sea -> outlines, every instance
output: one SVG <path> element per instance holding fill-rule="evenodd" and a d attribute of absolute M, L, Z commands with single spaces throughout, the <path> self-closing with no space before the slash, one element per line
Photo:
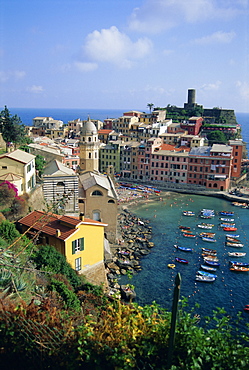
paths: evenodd
<path fill-rule="evenodd" d="M 120 283 L 129 283 L 134 285 L 137 295 L 136 301 L 141 305 L 150 304 L 154 301 L 167 309 L 171 309 L 173 296 L 174 284 L 176 275 L 179 271 L 181 278 L 181 287 L 180 296 L 188 299 L 189 308 L 194 307 L 196 313 L 202 318 L 206 316 L 212 316 L 214 310 L 218 308 L 224 308 L 230 317 L 235 318 L 240 311 L 244 323 L 249 321 L 249 314 L 243 311 L 243 307 L 249 303 L 249 272 L 233 272 L 229 270 L 230 261 L 237 258 L 228 256 L 228 251 L 240 251 L 247 252 L 246 256 L 236 260 L 249 262 L 249 209 L 234 207 L 229 201 L 219 198 L 208 196 L 190 195 L 174 193 L 163 193 L 156 202 L 139 203 L 130 210 L 139 217 L 148 219 L 152 228 L 152 241 L 154 245 L 150 254 L 142 258 L 141 263 L 142 270 L 130 279 L 126 276 L 121 277 Z M 39 109 L 9 108 L 11 114 L 17 114 L 25 125 L 32 125 L 32 118 L 39 116 L 45 117 L 49 116 L 67 123 L 67 122 L 78 118 L 85 120 L 90 116 L 90 118 L 102 121 L 107 118 L 118 118 L 131 109 L 115 109 L 111 110 L 89 109 Z M 214 229 L 216 242 L 205 242 L 199 237 L 192 239 L 184 237 L 179 229 L 180 225 L 190 227 L 195 235 L 204 230 L 198 228 L 197 224 L 203 221 L 198 215 L 203 208 L 215 210 L 215 217 L 208 222 L 214 224 Z M 220 264 L 215 273 L 218 277 L 214 283 L 195 282 L 195 274 L 203 263 L 202 248 L 216 249 Z M 237 229 L 236 233 L 243 244 L 243 248 L 233 248 L 225 245 L 225 233 L 220 226 L 220 211 L 233 211 Z M 242 126 L 242 139 L 247 143 L 247 147 L 249 151 L 249 113 L 236 113 L 237 122 Z M 192 248 L 193 252 L 183 252 L 174 248 L 175 244 Z M 183 210 L 190 210 L 196 212 L 194 217 L 183 216 Z M 189 263 L 185 265 L 175 262 L 175 257 L 187 259 Z M 174 269 L 167 268 L 170 263 L 176 264 Z M 198 308 L 194 306 L 197 302 L 201 306 Z"/>

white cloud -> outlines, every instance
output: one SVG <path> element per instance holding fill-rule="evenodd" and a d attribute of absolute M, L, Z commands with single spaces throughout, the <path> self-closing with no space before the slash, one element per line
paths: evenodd
<path fill-rule="evenodd" d="M 11 71 L 0 71 L 0 82 L 4 82 L 8 81 L 12 79 L 16 80 L 20 80 L 24 78 L 26 76 L 26 72 L 24 71 L 17 70 L 13 70 Z"/>
<path fill-rule="evenodd" d="M 78 70 L 82 72 L 86 72 L 96 70 L 98 68 L 98 64 L 96 63 L 92 63 L 88 62 L 90 63 L 80 62 L 75 62 L 74 64 L 77 70 Z"/>
<path fill-rule="evenodd" d="M 37 94 L 41 93 L 45 90 L 44 89 L 41 85 L 33 85 L 29 87 L 28 86 L 27 91 L 35 94 Z"/>
<path fill-rule="evenodd" d="M 189 23 L 202 22 L 213 19 L 223 19 L 221 20 L 230 19 L 237 14 L 245 5 L 235 1 L 207 0 L 146 0 L 141 7 L 134 9 L 129 20 L 129 27 L 133 30 L 146 33 L 158 33 L 185 22 Z"/>
<path fill-rule="evenodd" d="M 214 83 L 205 84 L 200 87 L 200 90 L 206 91 L 210 91 L 219 90 L 220 87 L 222 83 L 220 82 L 222 81 L 217 80 L 219 81 L 217 81 Z"/>
<path fill-rule="evenodd" d="M 249 101 L 249 84 L 245 82 L 237 81 L 236 84 L 236 86 L 239 92 L 241 98 L 246 101 Z"/>
<path fill-rule="evenodd" d="M 220 44 L 225 44 L 229 43 L 233 40 L 236 35 L 234 31 L 228 32 L 218 31 L 210 35 L 199 38 L 194 40 L 193 43 L 200 45 L 215 44 L 219 43 Z"/>
<path fill-rule="evenodd" d="M 124 33 L 120 32 L 117 27 L 113 26 L 108 29 L 103 29 L 100 31 L 96 30 L 87 36 L 85 45 L 83 47 L 84 52 L 87 57 L 91 60 L 95 62 L 106 62 L 115 64 L 121 67 L 127 68 L 131 67 L 134 61 L 143 58 L 151 52 L 152 46 L 152 42 L 147 38 L 141 38 L 134 42 Z"/>

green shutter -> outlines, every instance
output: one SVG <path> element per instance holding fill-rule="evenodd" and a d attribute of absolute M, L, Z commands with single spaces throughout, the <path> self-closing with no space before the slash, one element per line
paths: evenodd
<path fill-rule="evenodd" d="M 84 238 L 81 238 L 80 241 L 80 250 L 83 251 L 84 249 Z"/>
<path fill-rule="evenodd" d="M 76 241 L 72 241 L 72 254 L 75 254 L 75 251 Z"/>

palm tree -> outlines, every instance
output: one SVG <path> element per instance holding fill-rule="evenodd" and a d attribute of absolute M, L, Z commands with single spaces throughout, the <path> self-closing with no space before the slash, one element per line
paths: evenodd
<path fill-rule="evenodd" d="M 153 103 L 149 103 L 148 102 L 147 107 L 149 107 L 150 111 L 150 114 L 153 106 L 154 108 L 154 104 Z"/>

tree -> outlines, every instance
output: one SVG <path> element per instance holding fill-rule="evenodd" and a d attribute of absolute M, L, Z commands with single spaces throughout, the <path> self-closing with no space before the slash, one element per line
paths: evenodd
<path fill-rule="evenodd" d="M 42 156 L 38 154 L 35 158 L 35 166 L 38 171 L 40 177 L 42 175 L 44 171 L 44 167 L 46 163 L 46 162 L 43 156 Z"/>
<path fill-rule="evenodd" d="M 149 103 L 148 102 L 147 107 L 149 107 L 150 111 L 151 114 L 151 111 L 154 106 L 154 104 L 153 103 Z"/>
<path fill-rule="evenodd" d="M 0 131 L 4 140 L 6 143 L 6 150 L 9 144 L 10 143 L 14 143 L 15 148 L 17 143 L 18 144 L 22 143 L 25 137 L 25 127 L 22 123 L 20 118 L 16 115 L 12 116 L 9 111 L 6 105 L 4 109 L 4 110 L 1 111 L 0 116 Z"/>
<path fill-rule="evenodd" d="M 216 130 L 209 133 L 207 135 L 208 140 L 211 145 L 215 143 L 219 144 L 223 144 L 227 143 L 227 139 L 225 134 L 221 131 Z"/>

